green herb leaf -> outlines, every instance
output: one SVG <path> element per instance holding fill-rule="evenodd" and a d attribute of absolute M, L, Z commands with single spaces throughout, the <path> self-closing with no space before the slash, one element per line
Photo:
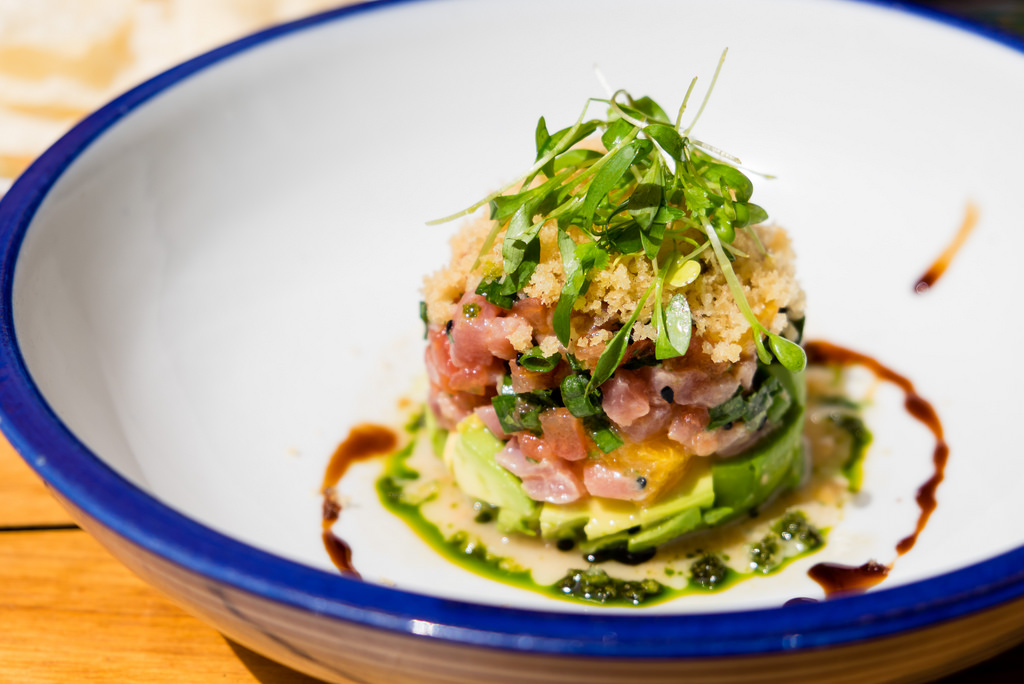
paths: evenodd
<path fill-rule="evenodd" d="M 768 345 L 776 359 L 788 370 L 792 372 L 802 372 L 806 366 L 807 362 L 806 353 L 802 347 L 791 341 L 773 333 L 768 333 Z"/>
<path fill-rule="evenodd" d="M 676 129 L 670 125 L 654 123 L 647 126 L 643 129 L 646 134 L 660 145 L 671 158 L 678 162 L 682 160 L 685 143 L 682 137 Z"/>
<path fill-rule="evenodd" d="M 629 320 L 623 327 L 614 334 L 599 358 L 588 386 L 588 391 L 592 391 L 609 379 L 621 363 L 625 355 L 631 331 L 639 315 L 656 283 L 652 283 L 641 299 Z"/>
<path fill-rule="evenodd" d="M 608 229 L 600 236 L 599 243 L 608 253 L 633 254 L 644 250 L 644 240 L 639 225 L 632 221 L 622 225 Z"/>
<path fill-rule="evenodd" d="M 722 211 L 718 211 L 711 215 L 711 223 L 720 240 L 725 243 L 732 243 L 735 239 L 735 230 L 730 220 L 726 217 Z"/>
<path fill-rule="evenodd" d="M 608 380 L 621 363 L 626 351 L 630 332 L 633 324 L 628 324 L 619 329 L 608 343 L 604 351 L 599 358 L 590 382 L 590 387 L 598 387 Z"/>
<path fill-rule="evenodd" d="M 551 137 L 547 130 L 545 118 L 541 116 L 538 121 L 535 131 L 535 142 L 537 153 L 536 159 L 540 159 L 544 154 L 547 144 Z"/>
<path fill-rule="evenodd" d="M 747 203 L 743 205 L 747 209 L 748 215 L 745 225 L 754 225 L 762 223 L 768 219 L 768 214 L 763 208 L 755 204 Z"/>
<path fill-rule="evenodd" d="M 574 417 L 582 418 L 604 415 L 600 402 L 600 394 L 598 390 L 589 391 L 589 374 L 577 372 L 568 375 L 561 381 L 560 388 L 561 396 L 565 406 Z"/>
<path fill-rule="evenodd" d="M 610 150 L 616 147 L 634 131 L 635 127 L 629 122 L 623 119 L 617 119 L 609 123 L 601 138 L 602 143 L 606 149 Z"/>
<path fill-rule="evenodd" d="M 606 416 L 602 413 L 601 415 L 590 416 L 583 419 L 583 425 L 585 430 L 594 442 L 597 447 L 604 453 L 609 453 L 622 446 L 624 442 L 611 425 Z"/>
<path fill-rule="evenodd" d="M 505 295 L 514 295 L 520 291 L 529 283 L 533 273 L 540 260 L 541 253 L 540 240 L 535 236 L 521 248 L 521 260 L 515 271 L 508 273 L 502 283 L 501 292 Z M 520 245 L 515 245 L 518 250 Z"/>
<path fill-rule="evenodd" d="M 595 268 L 604 268 L 610 256 L 647 259 L 655 266 L 667 242 L 674 254 L 686 242 L 694 247 L 687 260 L 710 248 L 740 312 L 749 323 L 759 360 L 766 365 L 777 359 L 787 370 L 802 369 L 807 359 L 800 346 L 768 331 L 753 314 L 731 262 L 748 256 L 734 245 L 736 230 L 744 229 L 765 253 L 750 226 L 768 218 L 763 208 L 749 202 L 754 186 L 738 166 L 739 160 L 689 135 L 703 111 L 722 65 L 720 61 L 711 86 L 690 126 L 684 129 L 680 121 L 693 87 L 692 82 L 673 126 L 662 108 L 648 96 L 634 99 L 620 90 L 609 100 L 589 100 L 574 124 L 551 135 L 542 116 L 535 129 L 536 161 L 525 175 L 448 220 L 470 212 L 489 202 L 494 224 L 481 249 L 481 257 L 491 251 L 498 235 L 505 230 L 502 252 L 503 277 L 483 279 L 477 292 L 498 306 L 510 307 L 535 272 L 540 259 L 539 231 L 547 220 L 557 223 L 565 280 L 554 314 L 555 333 L 565 347 L 571 344 L 573 308 L 586 291 Z M 655 358 L 662 359 L 686 353 L 693 324 L 685 297 L 676 295 L 666 304 L 661 295 L 666 276 L 663 272 L 655 279 L 656 295 L 651 321 L 656 330 Z M 629 322 L 614 334 L 587 383 L 588 396 L 622 364 L 640 304 Z M 599 129 L 607 152 L 573 147 Z M 585 119 L 592 102 L 604 102 L 609 108 L 605 120 Z M 541 171 L 548 177 L 540 185 L 532 182 Z"/>
<path fill-rule="evenodd" d="M 656 342 L 656 357 L 660 360 L 684 355 L 688 349 L 690 342 L 692 330 L 692 318 L 690 309 L 686 295 L 677 292 L 670 300 L 664 311 L 664 320 Z"/>
<path fill-rule="evenodd" d="M 668 224 L 668 223 L 686 218 L 686 212 L 673 206 L 662 205 L 658 210 L 654 218 L 654 222 L 662 224 Z"/>
<path fill-rule="evenodd" d="M 710 420 L 706 429 L 711 430 L 739 421 L 743 421 L 750 432 L 760 429 L 767 417 L 772 404 L 777 400 L 788 402 L 791 400 L 779 380 L 773 376 L 768 375 L 764 378 L 756 390 L 744 396 L 741 387 L 734 396 L 722 404 L 709 410 Z"/>
<path fill-rule="evenodd" d="M 669 117 L 659 104 L 648 96 L 643 96 L 631 102 L 633 108 L 643 114 L 648 120 L 660 122 L 667 124 L 670 122 Z"/>
<path fill-rule="evenodd" d="M 747 202 L 751 197 L 753 190 L 753 185 L 747 176 L 734 167 L 719 163 L 707 163 L 702 172 L 703 177 L 709 181 L 719 186 L 719 195 L 734 194 L 730 199 L 736 202 Z"/>
<path fill-rule="evenodd" d="M 664 193 L 663 189 L 664 179 L 663 168 L 659 158 L 657 158 L 630 197 L 627 204 L 627 211 L 639 227 L 641 239 L 647 259 L 655 259 L 660 249 L 664 233 L 664 224 L 654 224 L 654 219 L 664 200 Z"/>
<path fill-rule="evenodd" d="M 561 150 L 541 168 L 541 172 L 549 178 L 554 176 L 560 169 L 559 156 L 567 153 L 571 147 L 590 135 L 597 129 L 600 122 L 592 120 L 570 128 L 563 129 L 550 136 L 538 150 L 537 160 L 557 149 Z M 564 163 L 560 166 L 564 169 Z"/>
<path fill-rule="evenodd" d="M 563 263 L 563 271 L 565 275 L 565 281 L 553 314 L 552 322 L 556 336 L 563 346 L 568 346 L 571 333 L 571 313 L 575 302 L 581 290 L 585 278 L 576 249 L 576 244 L 566 231 L 560 230 L 557 236 L 557 240 Z"/>
<path fill-rule="evenodd" d="M 510 294 L 505 294 L 502 282 L 498 279 L 484 279 L 479 283 L 475 293 L 482 296 L 489 302 L 503 309 L 511 309 L 514 302 L 514 295 Z"/>
<path fill-rule="evenodd" d="M 580 214 L 583 229 L 587 231 L 593 222 L 593 217 L 598 205 L 619 182 L 632 164 L 639 149 L 637 144 L 631 143 L 624 146 L 610 157 L 606 158 L 606 162 L 600 169 L 588 188 Z"/>
<path fill-rule="evenodd" d="M 601 159 L 604 155 L 600 151 L 578 148 L 569 150 L 555 158 L 553 170 L 557 173 L 567 168 L 571 169 L 587 167 L 591 162 Z"/>
<path fill-rule="evenodd" d="M 564 346 L 568 346 L 571 333 L 571 313 L 576 300 L 585 292 L 589 284 L 588 275 L 593 268 L 604 269 L 608 263 L 608 253 L 594 242 L 585 242 L 577 245 L 565 231 L 560 231 L 558 235 L 558 243 L 562 257 L 565 281 L 553 314 L 553 326 L 556 336 Z"/>
<path fill-rule="evenodd" d="M 579 142 L 594 133 L 603 122 L 596 120 L 592 120 L 584 122 L 581 120 L 578 124 L 558 131 L 550 136 L 544 145 L 538 159 L 554 150 L 559 150 L 556 154 L 561 154 Z"/>
<path fill-rule="evenodd" d="M 491 399 L 502 428 L 507 434 L 526 430 L 539 436 L 543 433 L 539 417 L 543 411 L 559 406 L 553 396 L 552 390 L 536 390 L 531 392 L 514 394 L 499 394 Z"/>
<path fill-rule="evenodd" d="M 695 183 L 684 186 L 683 193 L 686 206 L 691 212 L 700 214 L 705 212 L 713 207 L 707 191 L 703 186 Z"/>
<path fill-rule="evenodd" d="M 539 346 L 535 346 L 518 357 L 517 362 L 520 366 L 531 372 L 544 373 L 550 372 L 556 368 L 561 358 L 560 354 L 544 355 Z"/>
<path fill-rule="evenodd" d="M 514 273 L 522 263 L 529 245 L 535 240 L 544 221 L 533 222 L 535 202 L 527 202 L 519 207 L 512 217 L 507 228 L 502 250 L 504 270 L 506 274 Z"/>

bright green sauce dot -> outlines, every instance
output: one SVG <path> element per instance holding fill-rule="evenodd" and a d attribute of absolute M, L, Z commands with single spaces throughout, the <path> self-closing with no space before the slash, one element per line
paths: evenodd
<path fill-rule="evenodd" d="M 772 572 L 778 564 L 779 545 L 777 535 L 770 534 L 765 536 L 762 540 L 750 546 L 748 552 L 750 561 L 749 566 L 751 570 L 764 574 Z"/>
<path fill-rule="evenodd" d="M 796 543 L 801 551 L 812 551 L 824 545 L 824 537 L 818 529 L 809 523 L 802 512 L 795 511 L 787 514 L 773 526 L 773 530 L 782 540 Z"/>
<path fill-rule="evenodd" d="M 691 565 L 690 574 L 690 579 L 693 584 L 707 590 L 715 590 L 724 584 L 730 573 L 729 569 L 718 555 L 708 553 L 701 556 Z"/>
<path fill-rule="evenodd" d="M 600 568 L 591 568 L 585 570 L 573 569 L 556 584 L 556 588 L 565 595 L 601 604 L 624 603 L 637 606 L 662 593 L 665 588 L 653 578 L 636 581 L 613 578 Z"/>

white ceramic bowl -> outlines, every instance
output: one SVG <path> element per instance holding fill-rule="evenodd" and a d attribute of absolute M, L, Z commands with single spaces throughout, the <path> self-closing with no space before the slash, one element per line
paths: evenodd
<path fill-rule="evenodd" d="M 1014 429 L 1023 370 L 1014 361 L 1019 253 L 1018 159 L 1024 157 L 1024 57 L 1020 43 L 943 17 L 879 3 L 818 0 L 434 1 L 363 4 L 259 34 L 172 69 L 91 115 L 36 162 L 0 203 L 2 301 L 0 307 L 0 403 L 3 431 L 80 522 L 133 570 L 238 642 L 308 673 L 336 682 L 471 682 L 876 681 L 934 676 L 1004 649 L 1024 631 L 1024 499 L 1016 492 L 1024 470 Z M 596 77 L 675 107 L 694 74 L 707 82 L 724 46 L 730 57 L 695 134 L 776 178 L 758 181 L 754 198 L 793 234 L 811 314 L 808 332 L 874 355 L 912 378 L 943 419 L 951 455 L 935 513 L 913 551 L 898 559 L 887 582 L 867 594 L 807 605 L 781 606 L 791 596 L 821 596 L 804 571 L 814 561 L 894 560 L 893 544 L 914 527 L 914 491 L 930 472 L 931 438 L 883 391 L 870 419 L 878 439 L 869 456 L 866 490 L 820 555 L 775 577 L 707 597 L 689 597 L 647 610 L 584 609 L 492 583 L 444 563 L 375 503 L 371 466 L 346 479 L 346 522 L 366 583 L 335 573 L 320 543 L 318 484 L 331 451 L 357 421 L 387 421 L 420 374 L 421 327 L 416 312 L 421 277 L 446 260 L 448 227 L 428 228 L 423 223 L 470 203 L 529 165 L 534 122 L 543 113 L 552 127 L 573 122 L 587 96 L 606 94 Z M 981 209 L 979 226 L 935 289 L 915 296 L 912 283 L 951 239 L 969 201 Z"/>

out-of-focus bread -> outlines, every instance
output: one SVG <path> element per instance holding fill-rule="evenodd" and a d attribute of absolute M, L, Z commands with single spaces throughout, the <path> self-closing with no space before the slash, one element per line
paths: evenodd
<path fill-rule="evenodd" d="M 258 29 L 335 6 L 349 4 L 354 0 L 0 0 L 0 195 L 31 161 L 82 117 L 125 90 L 183 60 Z"/>

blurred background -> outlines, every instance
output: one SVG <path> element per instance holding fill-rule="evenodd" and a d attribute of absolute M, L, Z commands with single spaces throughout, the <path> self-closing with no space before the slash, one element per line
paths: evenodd
<path fill-rule="evenodd" d="M 30 162 L 84 115 L 134 85 L 190 57 L 257 30 L 332 7 L 353 3 L 336 0 L 0 0 L 0 195 Z"/>
<path fill-rule="evenodd" d="M 187 58 L 261 28 L 352 2 L 341 0 L 0 0 L 0 196 L 33 159 L 83 116 L 130 87 Z M 917 3 L 995 27 L 999 30 L 1024 34 L 1024 2 L 1001 0 L 923 0 Z"/>

